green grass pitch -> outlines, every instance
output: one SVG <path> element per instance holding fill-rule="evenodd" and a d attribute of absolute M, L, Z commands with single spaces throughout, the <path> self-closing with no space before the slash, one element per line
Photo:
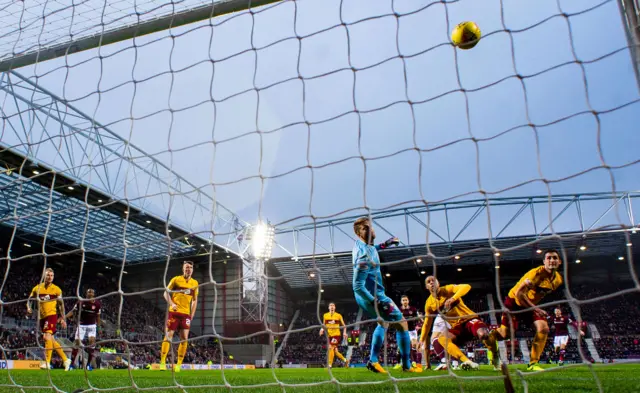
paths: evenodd
<path fill-rule="evenodd" d="M 392 370 L 390 376 L 374 374 L 363 368 L 335 369 L 331 372 L 340 385 L 332 381 L 326 369 L 229 370 L 224 372 L 224 379 L 221 371 L 184 371 L 174 376 L 171 372 L 139 370 L 129 372 L 125 370 L 105 370 L 86 372 L 77 369 L 66 373 L 60 370 L 53 370 L 49 376 L 45 370 L 24 370 L 2 371 L 0 392 L 54 392 L 51 382 L 61 391 L 72 392 L 80 388 L 92 391 L 86 381 L 94 388 L 117 392 L 186 392 L 190 393 L 211 392 L 257 392 L 274 393 L 293 392 L 300 393 L 307 392 L 372 393 L 396 391 L 394 385 L 403 393 L 424 392 L 505 392 L 501 374 L 484 365 L 480 371 L 467 372 L 459 371 L 454 375 L 441 371 L 426 371 L 420 374 L 410 374 Z M 509 367 L 516 392 L 599 392 L 598 381 L 604 392 L 640 392 L 640 365 L 628 364 L 624 365 L 595 365 L 591 368 L 583 365 L 575 366 L 554 367 L 539 373 L 527 373 L 522 366 Z M 225 381 L 234 389 L 224 388 Z M 274 377 L 274 373 L 280 382 L 281 387 Z M 7 386 L 14 383 L 19 386 Z"/>

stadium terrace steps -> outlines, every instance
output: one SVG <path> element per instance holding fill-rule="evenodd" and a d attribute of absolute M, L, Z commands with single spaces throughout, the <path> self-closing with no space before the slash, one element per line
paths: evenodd
<path fill-rule="evenodd" d="M 520 349 L 522 353 L 523 357 L 523 361 L 528 364 L 530 360 L 530 354 L 526 339 L 520 339 L 519 341 L 518 339 Z"/>
<path fill-rule="evenodd" d="M 586 338 L 585 341 L 587 348 L 588 349 L 591 356 L 596 363 L 601 363 L 602 361 L 601 357 L 600 357 L 594 342 L 592 338 Z"/>

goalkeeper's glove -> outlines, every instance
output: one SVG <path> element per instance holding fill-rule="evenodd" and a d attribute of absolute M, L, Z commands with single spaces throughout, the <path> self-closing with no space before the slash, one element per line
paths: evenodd
<path fill-rule="evenodd" d="M 398 238 L 396 237 L 394 237 L 387 240 L 379 245 L 380 249 L 384 249 L 388 248 L 392 246 L 396 246 L 400 243 Z"/>

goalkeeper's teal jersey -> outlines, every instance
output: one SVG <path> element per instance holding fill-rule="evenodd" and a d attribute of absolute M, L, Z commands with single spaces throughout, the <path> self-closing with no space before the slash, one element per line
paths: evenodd
<path fill-rule="evenodd" d="M 354 293 L 364 299 L 373 302 L 376 296 L 379 299 L 386 298 L 385 290 L 380 269 L 380 259 L 377 251 L 379 246 L 369 245 L 359 239 L 355 243 L 352 253 L 353 265 L 353 280 L 352 284 Z"/>

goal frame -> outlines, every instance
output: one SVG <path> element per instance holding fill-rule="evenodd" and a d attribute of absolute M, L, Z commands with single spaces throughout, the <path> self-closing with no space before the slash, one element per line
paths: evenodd
<path fill-rule="evenodd" d="M 41 62 L 115 43 L 161 31 L 209 19 L 232 13 L 246 10 L 284 1 L 285 0 L 212 0 L 211 4 L 193 8 L 182 12 L 168 14 L 162 17 L 139 23 L 125 25 L 75 40 L 71 40 L 63 43 L 43 48 L 38 48 L 15 56 L 0 62 L 0 73 Z"/>

